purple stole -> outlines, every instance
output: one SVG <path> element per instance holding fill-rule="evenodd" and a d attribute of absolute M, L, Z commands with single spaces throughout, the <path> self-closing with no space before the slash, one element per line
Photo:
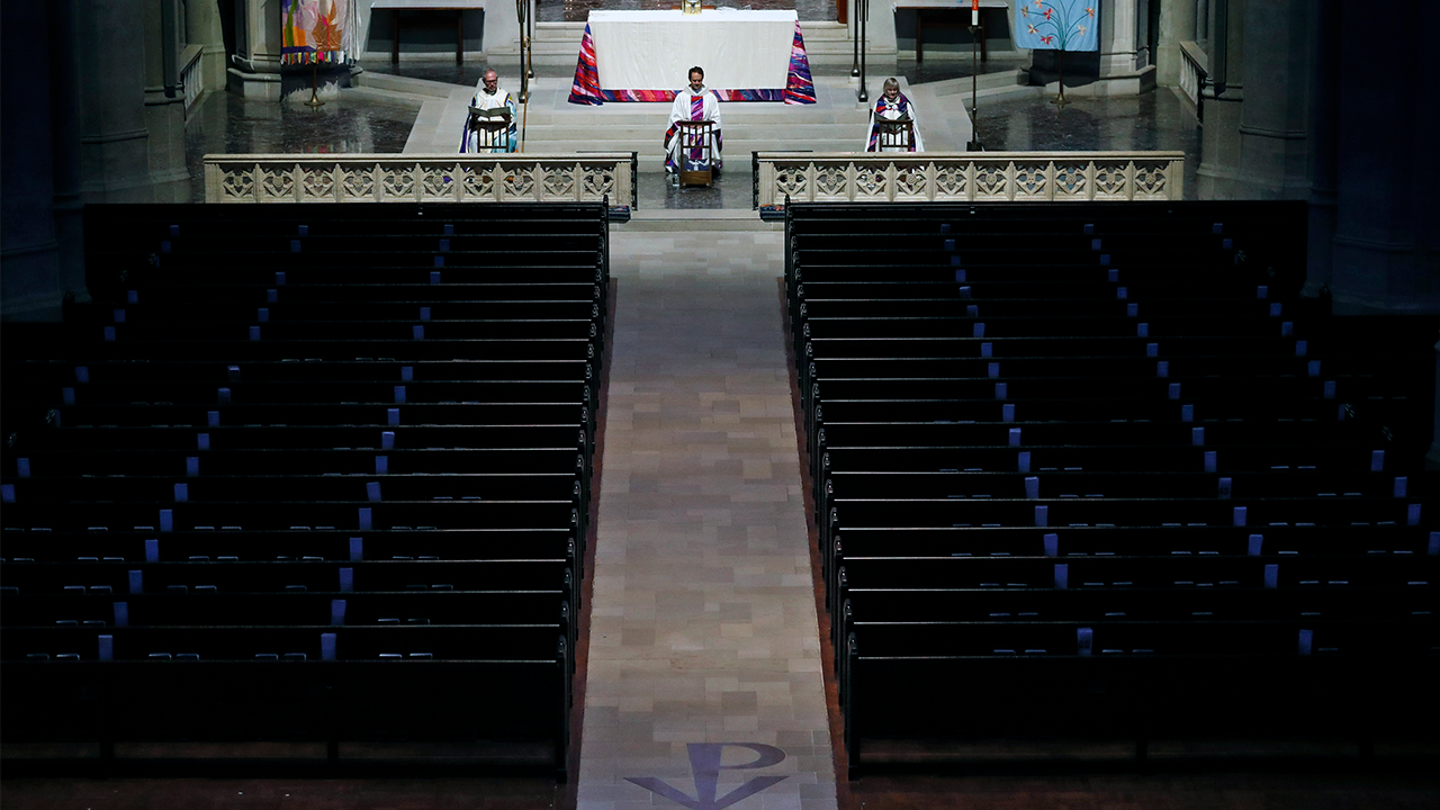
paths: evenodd
<path fill-rule="evenodd" d="M 691 121 L 697 121 L 704 120 L 704 95 L 691 97 Z M 697 138 L 692 144 L 690 158 L 695 161 L 701 161 L 704 155 L 702 139 Z"/>

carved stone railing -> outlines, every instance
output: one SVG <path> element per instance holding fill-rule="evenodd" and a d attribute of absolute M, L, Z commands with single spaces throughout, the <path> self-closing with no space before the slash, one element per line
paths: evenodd
<path fill-rule="evenodd" d="M 1180 43 L 1181 55 L 1179 77 L 1179 90 L 1195 107 L 1199 119 L 1202 106 L 1201 92 L 1208 73 L 1208 55 L 1194 42 L 1186 41 Z"/>
<path fill-rule="evenodd" d="M 951 202 L 1006 202 L 1182 200 L 1184 152 L 1147 152 L 837 153 L 755 152 L 755 174 L 755 207 L 783 205 L 787 196 L 794 202 L 880 203 Z"/>
<path fill-rule="evenodd" d="M 635 206 L 636 155 L 632 152 L 598 152 L 581 154 L 441 155 L 393 154 L 343 154 L 321 155 L 271 154 L 213 154 L 204 156 L 207 203 L 335 202 L 601 202 L 608 196 L 611 207 Z"/>

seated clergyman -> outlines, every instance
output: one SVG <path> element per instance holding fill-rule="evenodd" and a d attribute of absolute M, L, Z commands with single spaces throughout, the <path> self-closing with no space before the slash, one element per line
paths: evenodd
<path fill-rule="evenodd" d="M 498 74 L 493 70 L 486 70 L 471 102 L 459 149 L 460 153 L 516 152 L 518 148 L 517 125 L 517 105 L 513 95 L 498 86 Z"/>
<path fill-rule="evenodd" d="M 697 66 L 689 70 L 689 85 L 678 92 L 672 106 L 664 139 L 666 154 L 665 168 L 667 175 L 677 173 L 683 168 L 700 168 L 697 164 L 707 159 L 708 153 L 705 142 L 697 138 L 680 137 L 676 121 L 711 121 L 713 125 L 712 132 L 714 158 L 710 168 L 714 174 L 720 173 L 722 139 L 719 100 L 715 92 L 704 88 L 704 70 Z"/>

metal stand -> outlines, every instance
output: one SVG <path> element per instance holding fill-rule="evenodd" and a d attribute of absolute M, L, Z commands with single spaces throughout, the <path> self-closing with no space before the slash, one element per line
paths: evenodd
<path fill-rule="evenodd" d="M 860 16 L 859 25 L 860 34 L 859 41 L 859 86 L 857 98 L 858 102 L 863 103 L 868 102 L 868 94 L 866 84 L 866 42 L 868 11 L 869 0 L 856 0 L 858 12 Z"/>
<path fill-rule="evenodd" d="M 318 97 L 318 52 L 312 64 L 312 97 L 303 103 L 312 108 L 318 108 L 326 103 Z"/>
<path fill-rule="evenodd" d="M 983 26 L 973 25 L 968 28 L 972 36 L 972 102 L 970 112 L 972 127 L 972 137 L 966 146 L 966 152 L 972 152 L 983 151 L 983 147 L 978 138 L 978 72 L 979 42 L 984 30 Z"/>
<path fill-rule="evenodd" d="M 850 20 L 852 40 L 852 69 L 850 74 L 852 79 L 860 77 L 859 60 L 860 46 L 858 32 L 859 20 Z M 863 0 L 853 0 L 856 8 L 856 16 L 858 17 L 860 13 L 860 5 Z"/>
<path fill-rule="evenodd" d="M 1063 111 L 1064 106 L 1069 103 L 1066 99 L 1064 94 L 1063 73 L 1063 50 L 1057 50 L 1057 82 L 1059 89 L 1057 97 L 1050 102 L 1057 105 L 1057 111 Z"/>

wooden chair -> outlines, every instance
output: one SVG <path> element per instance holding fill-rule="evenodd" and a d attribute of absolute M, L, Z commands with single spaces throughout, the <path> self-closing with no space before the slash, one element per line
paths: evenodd
<path fill-rule="evenodd" d="M 896 119 L 888 119 L 877 116 L 876 123 L 878 134 L 877 151 L 881 152 L 910 151 L 911 146 L 914 142 L 914 121 L 907 117 Z"/>
<path fill-rule="evenodd" d="M 716 155 L 714 144 L 714 126 L 711 120 L 687 121 L 676 121 L 677 132 L 675 137 L 679 138 L 680 159 L 679 183 L 682 187 L 688 185 L 698 185 L 713 186 L 713 168 Z"/>
<path fill-rule="evenodd" d="M 477 133 L 477 149 L 508 152 L 510 147 L 509 130 L 512 118 L 508 113 L 490 116 L 484 115 L 485 111 L 472 107 L 469 111 L 469 127 Z"/>

